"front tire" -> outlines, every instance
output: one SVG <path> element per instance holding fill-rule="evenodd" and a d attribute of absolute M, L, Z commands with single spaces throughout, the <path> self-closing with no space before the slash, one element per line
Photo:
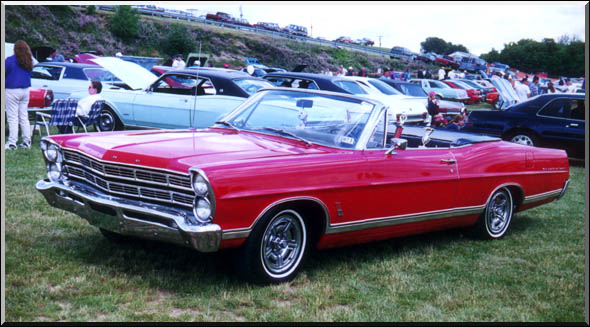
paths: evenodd
<path fill-rule="evenodd" d="M 493 193 L 487 205 L 484 213 L 480 218 L 474 228 L 476 235 L 484 239 L 498 239 L 503 237 L 509 229 L 513 215 L 514 209 L 514 202 L 510 191 L 506 188 L 502 188 Z"/>
<path fill-rule="evenodd" d="M 112 109 L 108 108 L 104 108 L 106 109 L 102 109 L 97 123 L 95 125 L 95 129 L 101 132 L 110 131 L 123 130 L 122 125 L 120 121 Z"/>
<path fill-rule="evenodd" d="M 309 241 L 308 231 L 304 218 L 297 212 L 290 209 L 270 212 L 264 216 L 254 229 L 252 233 L 241 249 L 238 261 L 238 268 L 242 277 L 254 283 L 279 283 L 289 281 L 295 277 L 307 254 Z"/>

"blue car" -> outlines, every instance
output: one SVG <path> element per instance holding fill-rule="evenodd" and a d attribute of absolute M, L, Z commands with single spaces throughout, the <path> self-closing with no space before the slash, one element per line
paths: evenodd
<path fill-rule="evenodd" d="M 227 113 L 242 103 L 247 97 L 221 95 L 230 92 L 231 88 L 225 87 L 203 71 L 190 69 L 169 71 L 163 74 L 159 78 L 144 68 L 133 63 L 109 57 L 92 59 L 120 78 L 123 82 L 110 85 L 104 85 L 101 94 L 105 101 L 97 126 L 102 131 L 109 131 L 133 128 L 163 128 L 167 129 L 186 128 L 205 128 L 212 125 Z M 240 85 L 245 91 L 249 87 L 258 88 L 272 85 L 262 80 L 256 80 L 257 85 Z M 218 73 L 216 78 L 226 74 L 228 78 L 243 77 L 251 80 L 250 76 L 236 72 L 235 74 L 225 73 Z M 80 99 L 88 95 L 87 91 L 72 93 L 70 97 L 76 99 Z M 235 83 L 241 83 L 242 79 Z"/>
<path fill-rule="evenodd" d="M 466 91 L 462 89 L 455 89 L 440 81 L 428 79 L 412 79 L 408 82 L 420 85 L 425 92 L 428 93 L 431 91 L 435 92 L 438 99 L 442 99 L 454 101 L 459 101 L 464 103 L 470 99 Z"/>
<path fill-rule="evenodd" d="M 585 95 L 572 93 L 566 94 L 545 94 L 534 97 L 524 102 L 519 103 L 501 111 L 487 111 L 483 110 L 473 111 L 469 114 L 467 123 L 461 131 L 472 132 L 500 137 L 505 140 L 531 146 L 558 148 L 566 150 L 570 158 L 584 159 L 585 155 Z"/>

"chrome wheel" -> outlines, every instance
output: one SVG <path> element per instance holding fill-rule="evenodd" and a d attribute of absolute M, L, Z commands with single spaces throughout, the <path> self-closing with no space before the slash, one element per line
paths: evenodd
<path fill-rule="evenodd" d="M 303 219 L 299 214 L 292 210 L 284 210 L 273 217 L 268 224 L 261 239 L 260 254 L 262 265 L 265 272 L 272 278 L 281 278 L 289 276 L 297 269 L 305 251 L 306 239 L 307 236 Z"/>
<path fill-rule="evenodd" d="M 509 191 L 505 189 L 501 189 L 492 195 L 485 212 L 485 225 L 488 235 L 493 238 L 498 238 L 504 235 L 510 224 L 513 212 L 513 202 L 512 197 Z"/>
<path fill-rule="evenodd" d="M 510 142 L 521 144 L 529 146 L 534 146 L 534 143 L 531 137 L 525 134 L 517 134 L 510 139 Z"/>

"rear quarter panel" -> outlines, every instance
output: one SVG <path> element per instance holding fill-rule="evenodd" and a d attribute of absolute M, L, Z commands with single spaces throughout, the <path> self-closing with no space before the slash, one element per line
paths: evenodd
<path fill-rule="evenodd" d="M 483 205 L 494 191 L 501 186 L 513 186 L 515 190 L 521 190 L 520 194 L 513 194 L 517 203 L 522 203 L 524 198 L 561 189 L 569 176 L 569 165 L 565 151 L 560 150 L 531 147 L 502 141 L 474 145 L 455 149 L 453 152 L 457 160 L 459 177 L 458 195 L 457 199 L 459 207 Z"/>

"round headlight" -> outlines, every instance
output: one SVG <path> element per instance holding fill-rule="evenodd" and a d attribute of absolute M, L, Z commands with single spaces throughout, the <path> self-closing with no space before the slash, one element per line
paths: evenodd
<path fill-rule="evenodd" d="M 47 170 L 47 175 L 49 179 L 53 182 L 59 181 L 62 175 L 61 172 L 61 164 L 57 163 L 52 163 L 48 165 Z"/>
<path fill-rule="evenodd" d="M 44 154 L 48 161 L 53 162 L 61 162 L 61 157 L 60 152 L 57 146 L 53 144 L 49 144 L 44 152 Z"/>
<path fill-rule="evenodd" d="M 199 174 L 198 173 L 194 179 L 193 177 L 193 188 L 196 194 L 201 196 L 205 196 L 206 195 L 208 191 L 208 187 L 206 182 L 204 178 Z"/>
<path fill-rule="evenodd" d="M 195 200 L 194 209 L 194 213 L 196 218 L 198 222 L 202 223 L 206 223 L 210 221 L 211 219 L 211 205 L 209 201 L 205 198 L 197 197 Z"/>

